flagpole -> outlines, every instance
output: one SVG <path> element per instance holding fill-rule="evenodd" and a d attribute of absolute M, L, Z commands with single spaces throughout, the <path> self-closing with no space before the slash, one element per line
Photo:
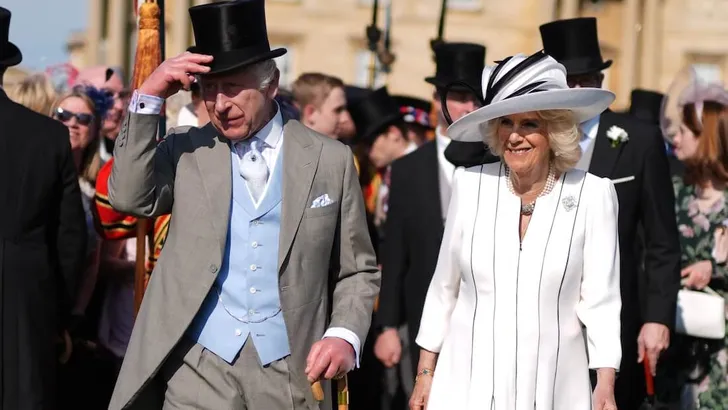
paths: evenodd
<path fill-rule="evenodd" d="M 139 12 L 137 44 L 132 81 L 132 89 L 138 89 L 147 78 L 157 67 L 161 62 L 164 47 L 162 41 L 164 28 L 163 0 L 156 2 L 152 0 L 145 0 L 138 11 Z M 134 311 L 135 319 L 140 309 L 145 289 L 146 279 L 146 242 L 149 220 L 145 218 L 138 218 L 136 230 L 136 259 L 134 281 Z M 162 110 L 162 124 L 164 116 Z"/>

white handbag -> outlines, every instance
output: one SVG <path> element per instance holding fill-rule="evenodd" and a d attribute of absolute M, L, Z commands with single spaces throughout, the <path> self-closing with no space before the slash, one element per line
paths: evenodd
<path fill-rule="evenodd" d="M 725 301 L 723 297 L 711 289 L 707 287 L 700 291 L 685 289 L 681 289 L 678 294 L 676 317 L 676 332 L 680 334 L 696 337 L 710 339 L 725 339 L 725 334 L 726 322 Z"/>

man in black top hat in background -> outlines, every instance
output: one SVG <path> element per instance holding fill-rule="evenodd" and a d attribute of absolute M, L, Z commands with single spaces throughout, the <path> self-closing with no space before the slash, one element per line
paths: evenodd
<path fill-rule="evenodd" d="M 637 362 L 647 358 L 654 372 L 660 354 L 670 345 L 670 329 L 674 326 L 677 292 L 680 286 L 680 252 L 674 210 L 674 196 L 664 144 L 659 127 L 607 110 L 599 116 L 582 124 L 583 137 L 580 143 L 583 154 L 577 167 L 598 176 L 612 179 L 619 199 L 619 228 L 621 263 L 622 329 L 622 360 L 615 386 L 617 405 L 620 410 L 633 410 L 639 407 L 646 393 L 643 366 Z M 601 71 L 610 67 L 612 62 L 603 60 L 598 41 L 596 19 L 591 17 L 556 21 L 542 25 L 540 30 L 545 52 L 565 66 L 570 87 L 588 87 L 601 88 L 604 77 Z M 640 258 L 634 252 L 638 225 L 644 230 L 646 287 L 640 289 L 638 269 Z"/>
<path fill-rule="evenodd" d="M 401 360 L 402 346 L 397 328 L 403 321 L 408 326 L 409 340 L 413 377 L 416 373 L 419 355 L 419 349 L 415 343 L 425 298 L 436 264 L 444 228 L 444 220 L 450 200 L 450 186 L 455 167 L 467 164 L 447 159 L 446 148 L 458 144 L 457 158 L 474 162 L 466 165 L 473 165 L 485 160 L 498 160 L 489 156 L 487 148 L 481 143 L 452 143 L 446 134 L 447 123 L 442 113 L 441 95 L 445 94 L 450 114 L 454 121 L 478 108 L 482 93 L 480 89 L 482 72 L 485 64 L 485 49 L 482 45 L 469 43 L 442 43 L 435 48 L 436 74 L 424 80 L 436 87 L 433 91 L 433 102 L 439 114 L 435 140 L 426 143 L 413 153 L 393 163 L 392 167 L 388 214 L 385 229 L 386 242 L 380 249 L 383 274 L 377 323 L 383 330 L 375 345 L 375 353 L 385 366 L 392 367 Z M 457 80 L 468 84 L 463 86 L 448 88 Z"/>
<path fill-rule="evenodd" d="M 368 209 L 374 216 L 374 222 L 379 231 L 379 238 L 381 241 L 384 237 L 382 230 L 387 212 L 388 185 L 390 166 L 393 161 L 414 151 L 418 147 L 415 143 L 409 140 L 404 115 L 401 111 L 396 101 L 388 92 L 385 86 L 370 93 L 361 100 L 349 108 L 351 116 L 355 125 L 359 142 L 368 148 L 368 159 L 370 163 L 380 174 L 381 182 L 367 198 Z"/>
<path fill-rule="evenodd" d="M 68 129 L 59 122 L 12 102 L 1 88 L 2 78 L 7 68 L 22 62 L 22 52 L 8 40 L 11 12 L 0 6 L 0 315 L 0 409 L 27 410 L 55 410 L 57 406 L 57 368 L 59 359 L 54 342 L 67 326 L 79 279 L 84 268 L 87 236 L 86 220 L 82 205 L 77 173 L 72 156 Z M 70 355 L 70 344 L 60 343 L 61 350 Z"/>

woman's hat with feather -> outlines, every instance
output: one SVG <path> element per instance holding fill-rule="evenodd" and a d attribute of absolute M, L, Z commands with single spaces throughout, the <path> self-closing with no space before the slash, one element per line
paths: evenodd
<path fill-rule="evenodd" d="M 458 141 L 483 141 L 485 127 L 489 121 L 505 116 L 520 113 L 548 110 L 569 110 L 573 112 L 577 122 L 580 123 L 601 114 L 615 100 L 615 96 L 611 91 L 595 88 L 569 88 L 566 79 L 566 71 L 563 65 L 541 51 L 530 56 L 519 54 L 501 60 L 496 65 L 484 67 L 482 78 L 483 95 L 482 107 L 464 116 L 450 125 L 447 131 L 449 137 Z M 445 102 L 443 103 L 445 117 L 449 118 Z"/>

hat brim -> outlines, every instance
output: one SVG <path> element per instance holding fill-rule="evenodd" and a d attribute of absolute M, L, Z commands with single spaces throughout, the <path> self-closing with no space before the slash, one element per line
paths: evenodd
<path fill-rule="evenodd" d="M 596 73 L 600 72 L 612 66 L 613 60 L 608 60 L 596 66 L 590 67 L 584 67 L 580 66 L 576 67 L 574 65 L 570 65 L 567 61 L 562 63 L 566 69 L 567 73 L 567 76 L 571 76 L 584 75 Z"/>
<path fill-rule="evenodd" d="M 403 116 L 400 114 L 392 114 L 382 118 L 369 126 L 359 135 L 359 141 L 364 143 L 368 145 L 372 145 L 377 137 L 383 132 L 390 126 L 402 120 Z"/>
<path fill-rule="evenodd" d="M 229 73 L 243 68 L 250 65 L 279 57 L 287 53 L 286 48 L 280 48 L 252 56 L 242 56 L 236 57 L 234 53 L 229 52 L 222 56 L 217 56 L 213 53 L 213 60 L 209 65 L 210 71 L 200 75 L 205 76 Z M 188 51 L 192 53 L 209 54 L 196 46 L 188 47 Z"/>
<path fill-rule="evenodd" d="M 22 62 L 22 53 L 19 48 L 9 41 L 6 45 L 8 52 L 5 56 L 0 55 L 0 66 L 5 67 L 9 67 L 17 65 Z"/>
<path fill-rule="evenodd" d="M 464 116 L 448 127 L 447 134 L 452 140 L 467 142 L 484 141 L 481 126 L 494 119 L 513 114 L 547 110 L 569 110 L 574 113 L 577 123 L 581 123 L 604 112 L 615 99 L 615 95 L 610 91 L 594 88 L 578 88 L 574 89 L 562 89 L 532 93 L 496 102 L 478 109 Z"/>

